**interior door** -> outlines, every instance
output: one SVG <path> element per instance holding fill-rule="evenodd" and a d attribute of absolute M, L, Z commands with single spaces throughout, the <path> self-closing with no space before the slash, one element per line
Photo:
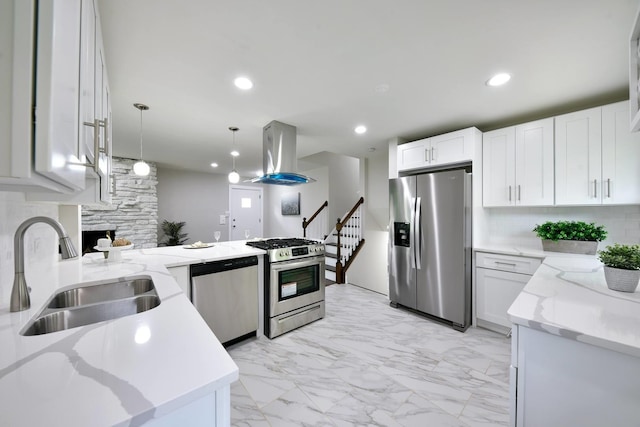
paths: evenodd
<path fill-rule="evenodd" d="M 465 234 L 466 230 L 465 219 L 465 186 L 466 174 L 464 170 L 448 171 L 417 176 L 417 195 L 420 199 L 419 225 L 420 249 L 418 256 L 420 267 L 417 271 L 417 310 L 463 325 L 466 317 L 466 293 Z"/>
<path fill-rule="evenodd" d="M 262 217 L 263 213 L 262 198 L 263 189 L 259 187 L 237 186 L 232 185 L 229 192 L 230 196 L 229 207 L 230 205 L 229 237 L 230 241 L 247 239 L 247 233 L 249 238 L 263 237 L 263 228 Z"/>
<path fill-rule="evenodd" d="M 390 205 L 389 246 L 388 254 L 389 258 L 389 297 L 391 302 L 400 304 L 407 307 L 416 308 L 416 275 L 414 253 L 414 209 L 416 201 L 416 177 L 405 177 L 389 180 L 389 201 Z"/>

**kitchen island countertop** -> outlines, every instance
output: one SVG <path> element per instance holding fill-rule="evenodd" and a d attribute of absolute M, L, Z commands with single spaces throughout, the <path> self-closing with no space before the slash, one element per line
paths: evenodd
<path fill-rule="evenodd" d="M 245 246 L 243 242 L 224 242 L 207 249 L 186 249 L 178 247 L 122 251 L 122 262 L 109 262 L 100 254 L 91 254 L 82 258 L 57 262 L 52 268 L 26 269 L 27 284 L 32 287 L 30 310 L 10 314 L 7 300 L 0 307 L 0 399 L 3 408 L 0 412 L 0 425 L 22 426 L 43 425 L 77 426 L 96 425 L 138 425 L 168 415 L 190 403 L 198 401 L 237 380 L 238 368 L 168 272 L 166 267 L 264 254 L 263 251 Z M 161 304 L 149 311 L 113 320 L 38 336 L 21 336 L 21 332 L 30 319 L 36 315 L 55 291 L 79 284 L 134 276 L 148 276 L 153 279 Z"/>
<path fill-rule="evenodd" d="M 640 357 L 640 290 L 633 293 L 618 292 L 611 290 L 606 285 L 602 263 L 594 256 L 560 254 L 556 256 L 546 253 L 548 255 L 511 306 L 508 313 L 512 322 L 558 336 L 594 345 L 638 357 Z"/>

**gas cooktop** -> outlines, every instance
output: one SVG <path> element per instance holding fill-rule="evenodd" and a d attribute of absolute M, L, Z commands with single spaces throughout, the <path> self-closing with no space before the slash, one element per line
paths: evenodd
<path fill-rule="evenodd" d="M 253 247 L 267 251 L 269 261 L 273 263 L 314 256 L 323 256 L 325 251 L 324 243 L 312 240 L 300 238 L 278 238 L 276 239 L 270 239 L 246 242 L 246 244 Z"/>
<path fill-rule="evenodd" d="M 261 249 L 266 250 L 285 248 L 300 247 L 304 246 L 317 245 L 322 243 L 312 240 L 300 238 L 273 238 L 275 239 L 270 239 L 255 241 L 250 241 L 246 243 L 247 245 Z"/>

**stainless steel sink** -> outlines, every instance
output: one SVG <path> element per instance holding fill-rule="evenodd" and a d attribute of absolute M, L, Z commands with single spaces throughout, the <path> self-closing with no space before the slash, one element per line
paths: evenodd
<path fill-rule="evenodd" d="M 151 278 L 139 278 L 130 280 L 115 282 L 97 285 L 83 286 L 70 289 L 56 294 L 48 305 L 49 308 L 67 308 L 131 297 L 147 293 L 155 289 Z"/>
<path fill-rule="evenodd" d="M 30 321 L 20 334 L 28 336 L 45 334 L 137 314 L 155 308 L 161 303 L 152 280 L 148 275 L 139 277 L 127 278 L 112 282 L 104 282 L 92 284 L 85 284 L 54 294 L 42 311 Z"/>

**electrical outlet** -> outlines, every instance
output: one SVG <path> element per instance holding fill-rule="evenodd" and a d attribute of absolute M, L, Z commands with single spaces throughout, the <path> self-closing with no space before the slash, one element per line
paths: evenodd
<path fill-rule="evenodd" d="M 220 215 L 219 218 L 219 225 L 225 225 L 226 223 L 226 216 L 224 215 Z"/>

